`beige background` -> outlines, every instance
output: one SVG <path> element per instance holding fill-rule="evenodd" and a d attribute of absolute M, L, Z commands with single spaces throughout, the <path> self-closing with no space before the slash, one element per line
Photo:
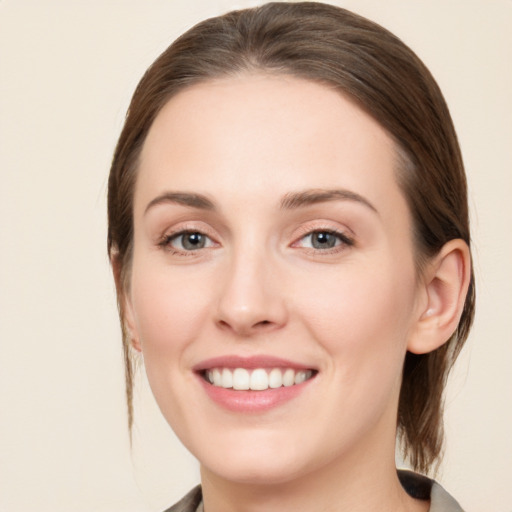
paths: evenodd
<path fill-rule="evenodd" d="M 257 2 L 198 0 L 0 0 L 0 175 L 0 511 L 150 512 L 160 510 L 186 492 L 198 479 L 197 465 L 176 441 L 160 417 L 143 381 L 138 388 L 134 445 L 131 453 L 126 430 L 120 343 L 113 287 L 106 255 L 105 191 L 109 162 L 132 91 L 145 68 L 180 33 L 204 17 Z M 428 64 L 444 91 L 457 126 L 469 176 L 479 301 L 476 325 L 451 381 L 447 401 L 447 455 L 439 478 L 469 512 L 512 511 L 512 262 L 512 150 L 512 2 L 508 0 L 342 0 L 335 2 L 378 21 L 402 37 Z"/>

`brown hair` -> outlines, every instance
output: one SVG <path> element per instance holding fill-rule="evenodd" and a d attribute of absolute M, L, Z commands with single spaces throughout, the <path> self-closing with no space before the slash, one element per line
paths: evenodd
<path fill-rule="evenodd" d="M 448 240 L 459 238 L 470 244 L 466 181 L 461 154 L 450 114 L 436 82 L 418 57 L 394 35 L 377 24 L 343 9 L 320 3 L 304 2 L 300 3 L 270 3 L 256 8 L 237 11 L 201 22 L 177 39 L 149 68 L 136 88 L 113 158 L 108 187 L 108 250 L 113 263 L 119 297 L 128 286 L 133 239 L 133 199 L 138 157 L 152 123 L 164 104 L 179 91 L 196 83 L 245 72 L 258 71 L 296 76 L 334 87 L 354 101 L 381 124 L 395 140 L 398 154 L 397 179 L 412 211 L 418 266 L 438 252 Z M 431 353 L 419 355 L 406 353 L 398 413 L 398 431 L 405 455 L 416 470 L 427 472 L 440 456 L 443 438 L 442 410 L 444 389 L 448 373 L 467 337 L 474 313 L 474 278 L 473 273 L 464 308 L 457 330 L 443 346 Z M 122 302 L 119 298 L 126 373 L 126 384 L 130 428 L 133 420 L 132 402 L 133 368 L 131 341 L 124 328 Z"/>

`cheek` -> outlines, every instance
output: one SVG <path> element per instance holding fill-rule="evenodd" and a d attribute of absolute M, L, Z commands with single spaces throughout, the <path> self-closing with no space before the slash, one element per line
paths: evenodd
<path fill-rule="evenodd" d="M 323 276 L 316 275 L 310 279 L 305 276 L 302 285 L 295 292 L 297 308 L 303 312 L 302 317 L 311 333 L 331 356 L 334 363 L 343 365 L 345 375 L 372 366 L 377 373 L 382 366 L 381 362 L 387 361 L 395 366 L 400 365 L 405 353 L 408 335 L 412 320 L 415 290 L 414 270 L 411 264 L 401 270 L 392 262 L 381 259 L 378 264 L 356 265 L 335 269 Z M 310 294 L 305 294 L 303 290 L 310 290 Z"/>
<path fill-rule="evenodd" d="M 182 397 L 187 397 L 187 388 L 190 387 L 193 376 L 189 370 L 189 349 L 200 336 L 208 317 L 210 299 L 208 295 L 208 286 L 199 286 L 197 280 L 188 278 L 185 272 L 173 272 L 169 269 L 154 265 L 134 266 L 131 287 L 132 302 L 137 332 L 141 345 L 146 375 L 154 396 L 165 418 L 181 438 L 186 437 L 186 431 L 179 431 L 187 426 L 184 420 L 191 413 Z"/>
<path fill-rule="evenodd" d="M 192 281 L 187 276 L 186 272 L 167 272 L 158 267 L 150 265 L 135 267 L 132 277 L 131 292 L 135 321 L 143 352 L 146 365 L 159 360 L 165 360 L 167 356 L 173 357 L 174 362 L 179 362 L 179 355 L 189 343 L 193 341 L 204 323 L 209 301 L 206 284 L 202 287 L 197 286 L 196 280 Z"/>

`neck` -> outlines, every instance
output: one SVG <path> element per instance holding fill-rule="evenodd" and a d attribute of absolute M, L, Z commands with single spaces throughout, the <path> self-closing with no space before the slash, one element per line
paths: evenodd
<path fill-rule="evenodd" d="M 203 496 L 206 512 L 279 512 L 291 510 L 295 512 L 373 512 L 377 510 L 384 512 L 428 512 L 429 502 L 415 500 L 406 493 L 399 482 L 395 468 L 394 446 L 390 456 L 384 459 L 375 453 L 362 454 L 358 453 L 311 472 L 281 483 L 250 483 L 229 481 L 203 467 L 201 469 Z M 369 460 L 368 464 L 363 464 L 362 460 Z"/>

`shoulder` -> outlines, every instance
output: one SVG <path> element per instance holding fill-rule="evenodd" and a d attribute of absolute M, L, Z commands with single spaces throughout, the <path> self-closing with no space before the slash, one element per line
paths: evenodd
<path fill-rule="evenodd" d="M 429 478 L 410 471 L 399 470 L 398 475 L 402 485 L 409 495 L 415 498 L 425 500 L 430 499 L 431 501 L 429 512 L 463 512 L 463 510 L 456 500 L 439 484 Z"/>
<path fill-rule="evenodd" d="M 169 508 L 163 512 L 202 512 L 202 495 L 201 486 L 199 485 L 194 488 L 185 496 L 178 502 Z"/>
<path fill-rule="evenodd" d="M 438 483 L 434 482 L 432 487 L 431 498 L 431 505 L 430 512 L 463 512 L 463 510 L 457 501 L 441 487 Z"/>

